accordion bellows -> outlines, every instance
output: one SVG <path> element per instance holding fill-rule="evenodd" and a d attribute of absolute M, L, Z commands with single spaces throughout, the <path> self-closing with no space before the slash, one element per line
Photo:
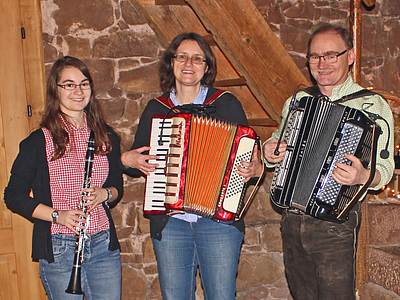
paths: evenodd
<path fill-rule="evenodd" d="M 145 194 L 144 213 L 149 214 L 181 212 L 190 212 L 218 220 L 225 221 L 237 220 L 243 207 L 243 195 L 245 188 L 242 177 L 236 173 L 236 167 L 242 161 L 250 161 L 257 136 L 253 129 L 246 126 L 236 125 L 202 116 L 187 114 L 177 114 L 172 117 L 154 116 L 152 120 L 150 143 L 150 155 L 157 155 L 157 161 L 150 161 L 158 164 L 156 171 L 147 177 Z"/>

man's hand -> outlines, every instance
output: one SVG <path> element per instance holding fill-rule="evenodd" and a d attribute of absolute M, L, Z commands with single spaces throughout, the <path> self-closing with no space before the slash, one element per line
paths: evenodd
<path fill-rule="evenodd" d="M 274 139 L 271 139 L 263 145 L 264 156 L 265 158 L 268 162 L 273 164 L 278 163 L 284 159 L 285 153 L 287 146 L 286 142 L 281 142 L 278 149 L 279 153 L 278 155 L 275 155 L 274 152 L 276 148 L 278 140 Z"/>
<path fill-rule="evenodd" d="M 363 167 L 361 161 L 355 156 L 350 154 L 346 154 L 345 157 L 352 162 L 350 166 L 344 163 L 337 163 L 332 175 L 335 181 L 341 184 L 346 185 L 361 185 L 366 183 L 370 175 L 370 170 Z"/>

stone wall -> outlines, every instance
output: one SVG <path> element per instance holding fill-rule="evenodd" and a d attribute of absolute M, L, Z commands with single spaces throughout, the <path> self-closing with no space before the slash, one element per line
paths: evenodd
<path fill-rule="evenodd" d="M 130 147 L 140 114 L 149 98 L 159 93 L 159 85 L 157 73 L 159 56 L 162 49 L 154 33 L 144 19 L 138 12 L 135 0 L 100 0 L 92 1 L 70 0 L 41 0 L 43 20 L 43 35 L 46 70 L 60 55 L 72 55 L 82 58 L 89 66 L 94 76 L 97 94 L 103 105 L 107 120 L 122 136 L 122 149 Z M 247 227 L 245 241 L 243 247 L 238 278 L 238 299 L 290 299 L 283 271 L 279 225 L 279 215 L 272 210 L 266 198 L 266 190 L 262 187 L 246 218 Z M 149 235 L 149 224 L 142 214 L 143 180 L 125 177 L 125 196 L 113 213 L 122 249 L 123 273 L 123 299 L 160 299 L 156 265 Z M 396 1 L 378 0 L 375 9 L 364 13 L 364 29 L 371 37 L 366 38 L 363 50 L 363 79 L 365 83 L 400 95 L 399 74 L 400 8 Z M 333 22 L 345 25 L 347 21 L 349 2 L 332 0 L 309 0 L 305 1 L 283 0 L 254 0 L 261 12 L 299 66 L 305 71 L 305 47 L 311 28 L 320 21 Z M 268 188 L 268 176 L 264 188 Z M 201 298 L 201 287 L 197 294 Z"/>

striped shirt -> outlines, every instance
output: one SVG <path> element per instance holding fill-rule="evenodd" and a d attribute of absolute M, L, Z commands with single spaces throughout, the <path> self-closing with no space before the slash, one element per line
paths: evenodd
<path fill-rule="evenodd" d="M 87 147 L 90 131 L 88 127 L 78 128 L 63 119 L 64 125 L 69 135 L 69 143 L 66 148 L 65 154 L 61 158 L 51 161 L 54 153 L 54 144 L 49 130 L 45 128 L 42 129 L 44 133 L 46 142 L 46 155 L 49 168 L 50 188 L 53 208 L 60 211 L 65 210 L 77 209 L 81 198 L 81 191 L 83 184 L 85 160 Z M 92 171 L 91 186 L 101 187 L 106 180 L 109 170 L 108 161 L 106 155 L 96 155 L 95 153 Z M 106 213 L 102 205 L 98 205 L 90 214 L 90 219 L 89 226 L 86 232 L 92 234 L 108 229 L 109 225 Z M 51 224 L 51 234 L 63 234 L 74 235 L 75 233 L 65 226 L 58 224 Z"/>
<path fill-rule="evenodd" d="M 382 128 L 382 134 L 379 136 L 377 148 L 377 159 L 376 170 L 380 172 L 381 179 L 378 185 L 368 189 L 379 190 L 390 181 L 393 175 L 394 167 L 394 130 L 393 132 L 394 125 L 392 112 L 390 106 L 383 98 L 378 95 L 373 95 L 353 99 L 345 102 L 345 105 L 359 110 L 365 109 L 370 112 L 378 115 L 385 119 L 389 123 L 389 128 L 383 120 L 376 120 L 376 123 Z M 363 87 L 354 82 L 350 74 L 349 75 L 345 82 L 333 88 L 332 95 L 328 98 L 332 101 L 336 101 L 343 97 L 343 96 L 351 94 L 363 89 Z M 282 119 L 279 127 L 272 135 L 270 139 L 278 139 L 284 123 L 284 120 L 288 113 L 289 107 L 292 97 L 290 97 L 285 103 L 282 112 Z M 385 159 L 381 158 L 379 154 L 381 150 L 386 148 L 387 141 L 389 141 L 388 146 L 389 158 Z M 299 92 L 296 96 L 297 100 L 308 94 L 304 92 Z M 266 167 L 274 167 L 274 165 L 265 161 Z"/>

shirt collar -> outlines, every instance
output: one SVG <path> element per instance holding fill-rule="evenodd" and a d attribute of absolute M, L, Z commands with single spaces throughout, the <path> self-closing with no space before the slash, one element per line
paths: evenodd
<path fill-rule="evenodd" d="M 201 85 L 200 88 L 198 95 L 193 99 L 192 104 L 203 104 L 206 98 L 208 91 L 208 87 L 206 86 Z M 174 89 L 172 89 L 169 96 L 174 105 L 177 106 L 182 105 L 176 97 L 176 90 Z"/>
<path fill-rule="evenodd" d="M 354 81 L 349 71 L 346 81 L 341 84 L 336 86 L 332 89 L 332 94 L 329 98 L 333 101 L 339 100 L 344 95 L 348 94 L 348 91 L 351 90 L 352 86 L 354 86 Z"/>

